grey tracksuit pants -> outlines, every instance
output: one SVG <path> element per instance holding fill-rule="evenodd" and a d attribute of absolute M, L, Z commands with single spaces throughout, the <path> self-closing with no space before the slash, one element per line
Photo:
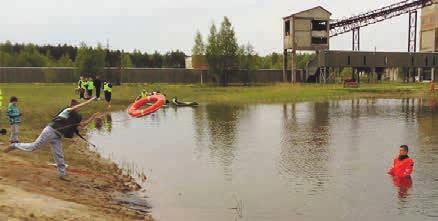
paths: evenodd
<path fill-rule="evenodd" d="M 18 140 L 19 129 L 19 125 L 18 124 L 14 124 L 12 125 L 11 126 L 11 133 L 10 140 L 8 141 L 13 142 L 17 142 Z"/>
<path fill-rule="evenodd" d="M 50 143 L 50 144 L 52 148 L 52 153 L 56 164 L 59 171 L 60 176 L 64 176 L 66 175 L 64 158 L 61 139 L 61 136 L 56 133 L 55 129 L 54 129 L 50 126 L 46 126 L 41 133 L 37 139 L 32 143 L 18 143 L 12 144 L 12 146 L 18 149 L 31 152 L 40 148 L 46 143 Z"/>

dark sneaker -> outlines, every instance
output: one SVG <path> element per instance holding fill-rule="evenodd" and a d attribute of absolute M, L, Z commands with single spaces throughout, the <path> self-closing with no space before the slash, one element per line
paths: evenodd
<path fill-rule="evenodd" d="M 59 176 L 59 179 L 66 182 L 70 182 L 72 181 L 68 178 L 67 177 L 66 175 L 62 176 Z"/>

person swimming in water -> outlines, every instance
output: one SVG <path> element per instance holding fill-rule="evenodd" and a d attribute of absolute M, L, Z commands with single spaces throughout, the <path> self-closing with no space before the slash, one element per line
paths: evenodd
<path fill-rule="evenodd" d="M 409 148 L 407 145 L 401 145 L 400 147 L 399 154 L 393 161 L 392 167 L 388 170 L 388 174 L 395 177 L 410 177 L 413 171 L 414 161 L 408 156 Z"/>

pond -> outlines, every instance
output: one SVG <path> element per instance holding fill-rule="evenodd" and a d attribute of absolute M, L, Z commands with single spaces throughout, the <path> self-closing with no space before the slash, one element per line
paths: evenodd
<path fill-rule="evenodd" d="M 274 105 L 227 105 L 207 104 L 194 108 L 168 108 L 160 110 L 153 115 L 139 119 L 130 119 L 125 112 L 115 112 L 107 117 L 107 125 L 104 129 L 90 132 L 90 140 L 98 145 L 98 151 L 103 155 L 123 164 L 127 162 L 143 170 L 148 178 L 144 185 L 153 216 L 158 220 L 182 220 L 203 221 L 246 220 L 250 221 L 285 220 L 438 220 L 438 107 L 435 99 L 355 99 L 349 100 Z M 416 161 L 411 184 L 398 186 L 386 173 L 401 144 L 410 145 L 410 156 Z"/>

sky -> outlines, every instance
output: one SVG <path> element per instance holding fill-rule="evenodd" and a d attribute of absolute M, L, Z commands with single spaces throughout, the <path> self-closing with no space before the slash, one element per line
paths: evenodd
<path fill-rule="evenodd" d="M 104 44 L 108 41 L 111 49 L 122 49 L 126 51 L 137 49 L 148 52 L 158 51 L 163 52 L 179 49 L 190 55 L 196 31 L 199 30 L 206 39 L 210 25 L 214 22 L 219 25 L 225 15 L 229 17 L 234 27 L 239 43 L 251 43 L 259 54 L 263 55 L 274 52 L 282 53 L 282 17 L 320 5 L 332 12 L 332 19 L 342 18 L 384 6 L 401 0 L 360 1 L 352 0 L 332 0 L 328 1 L 308 0 L 0 0 L 0 42 L 6 41 L 43 44 L 52 44 L 65 43 L 75 45 L 84 42 L 89 45 Z M 394 51 L 407 51 L 408 27 L 408 16 L 404 15 L 390 20 L 361 29 L 361 50 Z M 352 33 L 348 33 L 331 39 L 331 50 L 351 50 Z"/>

